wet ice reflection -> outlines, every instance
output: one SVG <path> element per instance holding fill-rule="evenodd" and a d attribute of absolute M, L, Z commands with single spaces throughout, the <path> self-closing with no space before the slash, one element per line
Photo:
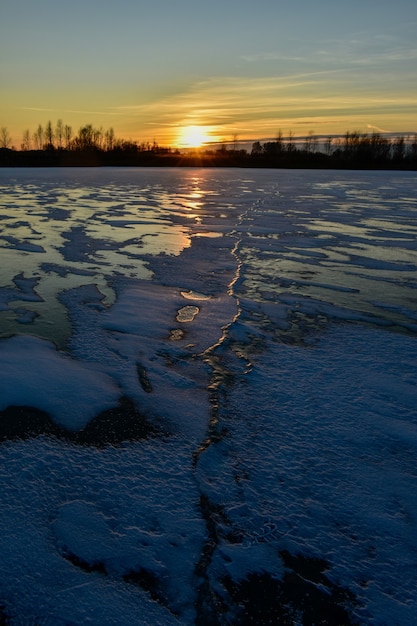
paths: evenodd
<path fill-rule="evenodd" d="M 408 328 L 414 327 L 415 319 L 417 253 L 415 245 L 417 204 L 416 199 L 410 198 L 410 188 L 413 184 L 406 173 L 392 174 L 389 185 L 381 185 L 383 173 L 375 172 L 360 176 L 319 172 L 314 175 L 291 173 L 293 185 L 297 180 L 297 189 L 281 185 L 281 193 L 274 208 L 264 214 L 263 222 L 254 229 L 250 214 L 242 222 L 238 232 L 247 232 L 249 236 L 243 237 L 239 255 L 245 267 L 245 275 L 240 288 L 245 295 L 260 301 L 269 300 L 298 303 L 301 308 L 315 306 L 322 311 L 351 319 L 361 316 L 369 321 Z M 328 181 L 320 182 L 326 176 Z"/>
<path fill-rule="evenodd" d="M 417 261 L 415 215 L 417 210 L 412 188 L 414 183 L 406 174 L 356 173 L 247 171 L 243 174 L 225 170 L 160 170 L 108 169 L 88 170 L 3 170 L 0 175 L 2 206 L 0 217 L 0 320 L 2 335 L 30 332 L 62 343 L 70 331 L 65 309 L 59 298 L 65 291 L 92 283 L 103 297 L 102 303 L 105 307 L 115 301 L 114 282 L 122 278 L 150 280 L 154 275 L 156 257 L 177 256 L 189 248 L 225 245 L 239 241 L 236 258 L 243 266 L 237 290 L 256 300 L 288 301 L 289 296 L 303 302 L 315 302 L 345 309 L 346 316 L 362 314 L 407 326 L 413 318 Z M 36 281 L 23 293 L 15 280 L 19 277 Z M 205 263 L 203 250 L 199 263 Z"/>
<path fill-rule="evenodd" d="M 59 301 L 59 293 L 87 284 L 95 284 L 103 294 L 103 304 L 114 301 L 111 283 L 113 276 L 146 279 L 153 277 L 145 257 L 159 254 L 176 255 L 191 244 L 181 211 L 174 202 L 174 196 L 160 184 L 150 185 L 142 180 L 134 184 L 134 175 L 115 183 L 108 180 L 109 173 L 101 171 L 92 173 L 75 171 L 73 176 L 66 170 L 53 171 L 43 170 L 30 172 L 14 171 L 12 177 L 4 170 L 0 182 L 2 194 L 2 211 L 0 223 L 0 245 L 2 249 L 0 273 L 0 286 L 3 290 L 0 305 L 1 335 L 6 336 L 13 333 L 30 332 L 62 342 L 70 330 L 65 308 Z M 16 287 L 15 276 L 22 276 L 27 279 L 36 277 L 30 309 L 34 315 L 22 314 L 22 307 L 27 307 L 27 301 Z M 29 320 L 34 328 L 26 330 L 20 326 Z M 191 190 L 189 201 L 195 202 L 196 192 Z M 178 214 L 175 223 L 172 218 L 173 213 Z M 113 174 L 117 180 L 121 175 Z"/>

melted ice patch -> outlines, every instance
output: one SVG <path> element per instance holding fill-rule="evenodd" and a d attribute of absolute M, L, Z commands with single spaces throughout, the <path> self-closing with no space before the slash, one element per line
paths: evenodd
<path fill-rule="evenodd" d="M 199 307 L 190 305 L 188 305 L 179 309 L 176 318 L 177 322 L 192 322 L 200 311 Z"/>
<path fill-rule="evenodd" d="M 198 292 L 192 290 L 188 291 L 182 291 L 180 292 L 182 296 L 186 299 L 191 300 L 208 300 L 212 297 L 211 296 Z"/>

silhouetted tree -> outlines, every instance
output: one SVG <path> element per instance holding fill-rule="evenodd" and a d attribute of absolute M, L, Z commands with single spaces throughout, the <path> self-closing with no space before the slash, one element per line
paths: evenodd
<path fill-rule="evenodd" d="M 304 146 L 304 150 L 308 153 L 316 152 L 315 151 L 317 147 L 317 140 L 314 136 L 313 131 L 311 130 L 308 135 L 305 139 Z"/>
<path fill-rule="evenodd" d="M 289 131 L 288 136 L 287 147 L 286 145 L 287 152 L 291 153 L 295 151 L 296 149 L 295 143 L 294 140 L 294 136 L 293 131 Z"/>
<path fill-rule="evenodd" d="M 43 150 L 44 136 L 43 126 L 40 123 L 39 125 L 33 136 L 33 139 L 35 144 L 35 148 L 39 150 Z"/>
<path fill-rule="evenodd" d="M 358 131 L 347 131 L 344 137 L 343 150 L 345 158 L 351 158 L 357 153 L 359 144 L 361 139 L 361 133 Z M 366 135 L 362 136 L 362 140 L 366 139 Z"/>
<path fill-rule="evenodd" d="M 329 156 L 331 155 L 333 148 L 333 138 L 329 136 L 325 141 L 324 143 L 325 153 Z"/>
<path fill-rule="evenodd" d="M 408 154 L 410 158 L 413 162 L 417 161 L 417 135 L 416 133 L 410 143 L 409 147 Z"/>
<path fill-rule="evenodd" d="M 23 134 L 23 138 L 21 146 L 21 149 L 24 151 L 29 151 L 31 148 L 31 141 L 30 136 L 30 132 L 27 128 L 27 130 L 25 130 Z"/>
<path fill-rule="evenodd" d="M 141 142 L 139 145 L 139 151 L 144 152 L 149 152 L 151 149 L 151 144 L 148 142 Z"/>
<path fill-rule="evenodd" d="M 64 127 L 62 119 L 58 119 L 56 124 L 55 131 L 55 136 L 57 143 L 57 147 L 61 150 L 63 146 L 64 132 Z"/>
<path fill-rule="evenodd" d="M 115 141 L 115 136 L 113 128 L 111 127 L 106 131 L 105 136 L 105 148 L 108 152 L 109 151 L 113 150 Z"/>
<path fill-rule="evenodd" d="M 29 130 L 24 131 L 19 151 L 32 153 L 20 157 L 4 150 L 1 156 L 1 164 L 35 165 L 84 164 L 107 165 L 111 164 L 152 165 L 191 165 L 248 166 L 252 157 L 254 166 L 271 167 L 331 167 L 384 168 L 391 167 L 411 169 L 417 169 L 417 135 L 392 139 L 377 133 L 363 134 L 359 131 L 348 132 L 341 138 L 330 136 L 319 145 L 317 137 L 311 130 L 304 140 L 295 140 L 292 130 L 285 139 L 280 129 L 275 140 L 263 143 L 255 141 L 249 154 L 243 149 L 239 150 L 237 134 L 233 136 L 233 149 L 223 144 L 216 150 L 200 150 L 197 163 L 194 155 L 182 155 L 177 149 L 174 153 L 170 147 L 160 147 L 156 141 L 139 143 L 116 138 L 112 127 L 105 131 L 90 124 L 82 126 L 74 138 L 71 126 L 64 125 L 60 118 L 54 128 L 49 120 L 44 129 L 40 123 L 31 139 Z M 11 136 L 5 126 L 0 131 L 0 148 L 13 148 Z M 52 148 L 94 153 L 85 155 L 70 154 L 63 160 L 63 154 L 52 154 Z M 34 153 L 41 150 L 49 150 L 49 154 L 41 155 Z"/>
<path fill-rule="evenodd" d="M 268 157 L 272 157 L 277 155 L 277 146 L 276 142 L 272 141 L 269 141 L 264 143 L 262 147 L 262 154 Z"/>
<path fill-rule="evenodd" d="M 71 146 L 72 136 L 73 134 L 72 127 L 68 125 L 65 125 L 64 128 L 64 135 L 65 145 L 66 149 L 69 149 Z"/>
<path fill-rule="evenodd" d="M 276 135 L 276 140 L 275 140 L 277 145 L 278 151 L 281 152 L 283 151 L 283 134 L 281 128 Z"/>
<path fill-rule="evenodd" d="M 263 146 L 263 152 L 265 156 L 270 157 L 275 157 L 283 153 L 283 137 L 282 132 L 283 131 L 279 130 L 276 137 L 275 141 L 266 142 Z"/>
<path fill-rule="evenodd" d="M 396 138 L 392 146 L 392 157 L 394 161 L 400 161 L 404 159 L 406 153 L 406 149 L 405 138 L 403 137 L 399 137 L 397 138 Z"/>
<path fill-rule="evenodd" d="M 374 161 L 386 161 L 390 156 L 391 144 L 387 138 L 382 136 L 378 133 L 373 133 L 370 138 L 370 147 L 371 159 Z"/>
<path fill-rule="evenodd" d="M 7 127 L 1 127 L 0 130 L 0 148 L 10 148 L 12 144 L 12 139 L 7 128 Z"/>
<path fill-rule="evenodd" d="M 103 138 L 104 135 L 102 127 L 98 128 L 100 129 L 93 129 L 93 143 L 95 148 L 100 149 L 102 148 Z"/>
<path fill-rule="evenodd" d="M 87 124 L 79 129 L 78 135 L 74 138 L 73 142 L 74 148 L 78 150 L 85 151 L 92 150 L 96 148 L 95 139 L 95 132 L 93 127 L 91 124 Z"/>
<path fill-rule="evenodd" d="M 257 141 L 252 144 L 251 156 L 260 156 L 263 152 L 263 147 L 260 141 Z"/>
<path fill-rule="evenodd" d="M 49 150 L 54 148 L 53 142 L 54 140 L 54 135 L 51 121 L 49 120 L 46 125 L 44 133 L 45 144 L 44 148 Z"/>
<path fill-rule="evenodd" d="M 136 142 L 128 141 L 121 139 L 119 139 L 114 141 L 113 147 L 113 151 L 131 153 L 138 152 L 138 146 Z"/>

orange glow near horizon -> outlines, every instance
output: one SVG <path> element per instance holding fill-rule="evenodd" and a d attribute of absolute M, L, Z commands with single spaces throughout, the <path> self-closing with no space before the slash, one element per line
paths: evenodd
<path fill-rule="evenodd" d="M 198 149 L 210 142 L 212 139 L 207 132 L 206 127 L 197 125 L 190 125 L 188 126 L 184 126 L 180 129 L 179 134 L 177 138 L 177 142 L 178 147 L 187 148 L 194 148 Z"/>

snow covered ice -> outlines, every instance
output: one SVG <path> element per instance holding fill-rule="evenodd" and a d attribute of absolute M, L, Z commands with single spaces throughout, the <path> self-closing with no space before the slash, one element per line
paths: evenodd
<path fill-rule="evenodd" d="M 0 501 L 0 614 L 12 624 L 302 624 L 414 624 L 417 611 L 417 281 L 417 177 L 415 173 L 207 169 L 1 169 L 0 256 Z"/>

